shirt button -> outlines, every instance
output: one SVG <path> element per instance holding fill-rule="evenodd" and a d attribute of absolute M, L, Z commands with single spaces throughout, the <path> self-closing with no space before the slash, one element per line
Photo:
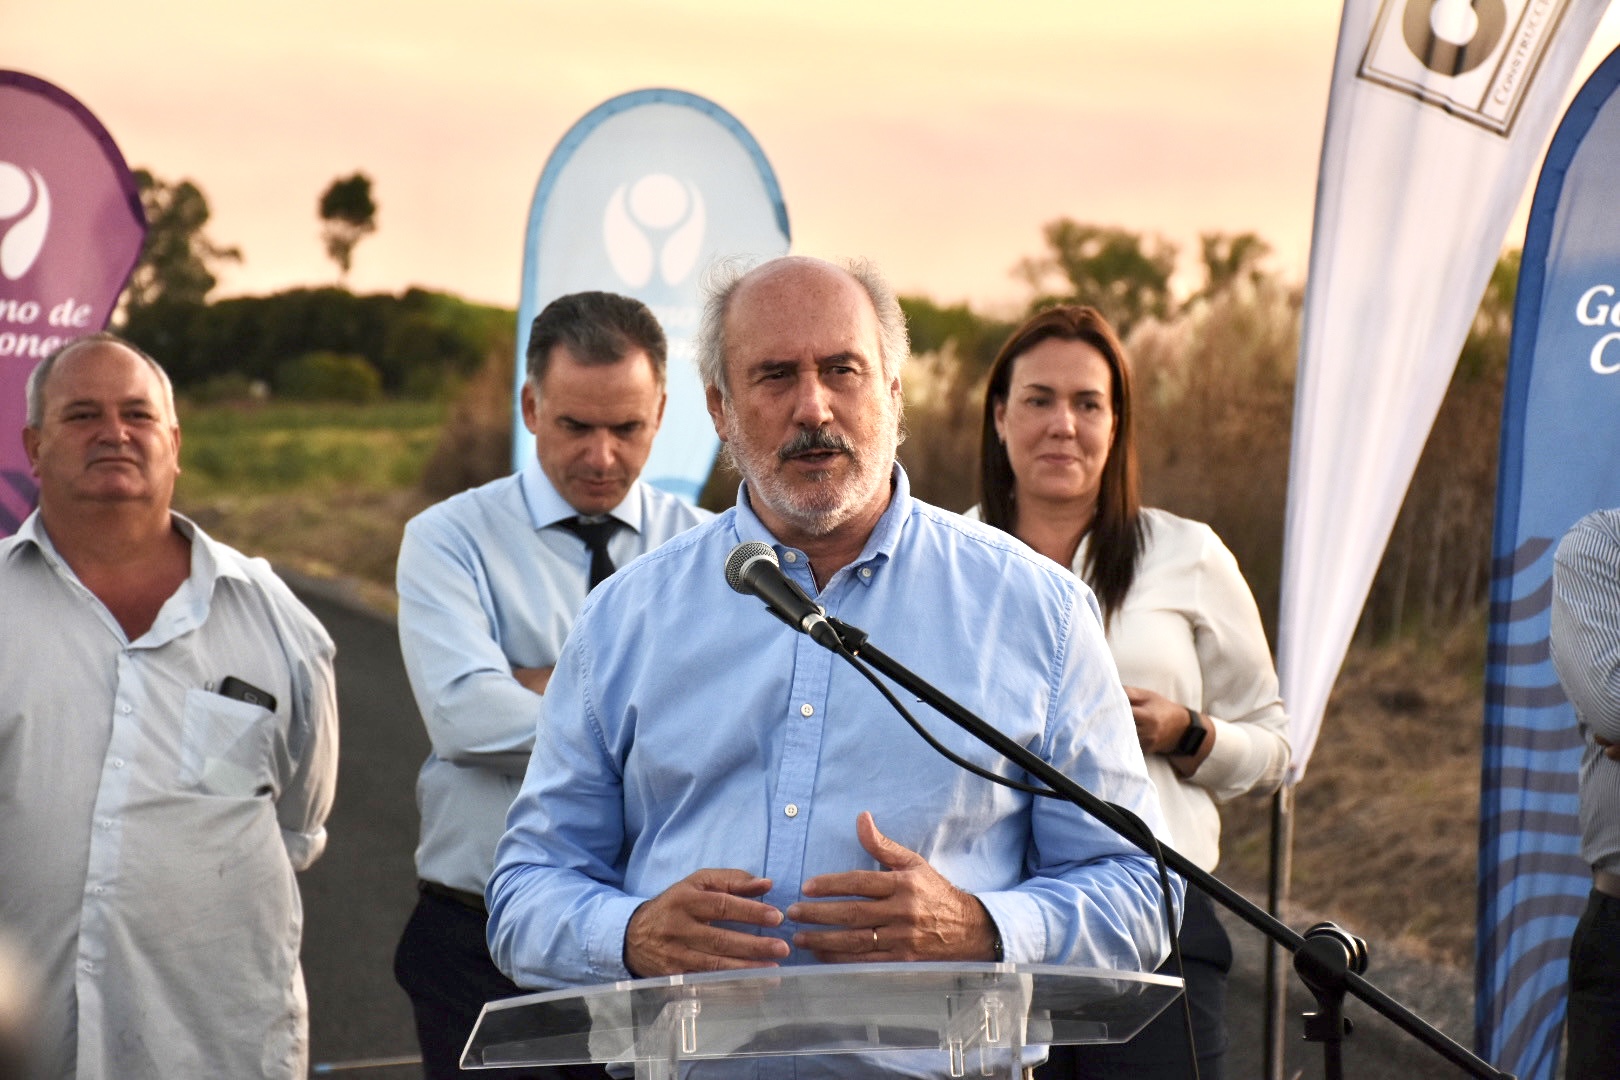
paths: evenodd
<path fill-rule="evenodd" d="M 112 829 L 114 822 L 110 819 L 103 818 L 99 820 L 98 824 L 101 829 Z"/>
<path fill-rule="evenodd" d="M 119 711 L 126 715 L 130 714 L 132 712 L 132 708 L 128 703 L 119 705 Z"/>
<path fill-rule="evenodd" d="M 794 818 L 798 816 L 799 808 L 796 804 L 791 803 L 786 805 L 784 812 L 788 818 Z"/>
<path fill-rule="evenodd" d="M 95 966 L 92 962 L 86 961 L 82 961 L 79 966 L 84 972 L 91 973 L 95 972 Z"/>
<path fill-rule="evenodd" d="M 859 575 L 864 579 L 870 579 L 872 575 L 872 571 L 870 567 L 864 567 L 859 570 Z"/>
<path fill-rule="evenodd" d="M 125 765 L 124 759 L 116 758 L 112 762 L 114 769 L 122 769 Z"/>
<path fill-rule="evenodd" d="M 95 886 L 92 890 L 93 894 L 98 897 L 105 895 L 106 889 L 101 886 Z"/>
<path fill-rule="evenodd" d="M 808 718 L 814 715 L 814 707 L 809 703 L 803 703 L 800 708 L 801 715 Z"/>
<path fill-rule="evenodd" d="M 798 556 L 796 552 L 789 550 L 784 553 L 783 561 L 790 563 L 796 563 Z"/>

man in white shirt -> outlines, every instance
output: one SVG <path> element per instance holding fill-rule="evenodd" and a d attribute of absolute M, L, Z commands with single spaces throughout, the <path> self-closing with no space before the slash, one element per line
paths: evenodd
<path fill-rule="evenodd" d="M 458 1077 L 460 1054 L 483 1003 L 524 992 L 498 971 L 487 952 L 484 893 L 507 811 L 525 773 L 551 669 L 588 590 L 625 563 L 711 515 L 639 481 L 663 412 L 666 338 L 652 313 L 639 301 L 609 293 L 585 292 L 557 298 L 542 311 L 531 328 L 521 410 L 536 443 L 536 457 L 519 472 L 448 499 L 417 516 L 406 527 L 398 563 L 399 631 L 406 668 L 433 746 L 417 781 L 422 830 L 417 854 L 420 898 L 396 951 L 395 976 L 412 1000 L 426 1077 Z M 524 1071 L 525 1077 L 603 1076 L 599 1066 Z"/>
<path fill-rule="evenodd" d="M 110 334 L 70 343 L 43 361 L 30 378 L 24 443 L 40 492 L 39 507 L 0 548 L 0 924 L 22 941 L 42 979 L 37 1031 L 43 1076 L 94 1078 L 259 1077 L 292 1080 L 308 1075 L 307 1009 L 299 958 L 302 912 L 295 874 L 322 854 L 337 769 L 337 722 L 330 637 L 266 564 L 218 543 L 171 509 L 181 438 L 169 381 L 155 361 Z"/>

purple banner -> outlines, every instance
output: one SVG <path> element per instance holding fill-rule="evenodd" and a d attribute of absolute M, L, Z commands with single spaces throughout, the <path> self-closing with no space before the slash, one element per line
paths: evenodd
<path fill-rule="evenodd" d="M 139 256 L 146 229 L 135 181 L 110 135 L 85 107 L 56 86 L 20 72 L 0 70 L 0 536 L 11 535 L 34 505 L 37 490 L 19 437 L 26 418 L 24 395 L 27 376 L 40 359 L 65 341 L 103 329 Z"/>

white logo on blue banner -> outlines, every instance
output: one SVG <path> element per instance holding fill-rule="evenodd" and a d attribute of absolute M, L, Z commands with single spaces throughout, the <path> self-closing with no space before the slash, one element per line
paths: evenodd
<path fill-rule="evenodd" d="M 512 463 L 518 469 L 534 457 L 534 440 L 523 424 L 517 398 L 525 376 L 528 332 L 535 316 L 551 299 L 580 290 L 603 290 L 639 298 L 656 313 L 669 340 L 668 406 L 642 477 L 652 484 L 694 503 L 713 465 L 718 446 L 692 357 L 701 306 L 699 287 L 703 269 L 718 258 L 734 255 L 773 257 L 788 251 L 790 235 L 785 205 L 772 169 L 749 131 L 721 107 L 697 95 L 673 89 L 647 89 L 618 96 L 593 109 L 564 135 L 542 171 L 530 212 L 518 320 Z"/>
<path fill-rule="evenodd" d="M 1608 57 L 1576 96 L 1550 145 L 1532 205 L 1519 280 L 1503 415 L 1495 528 L 1482 785 L 1477 1014 L 1479 1048 L 1494 1064 L 1528 1080 L 1556 1077 L 1567 986 L 1570 938 L 1591 887 L 1590 868 L 1580 859 L 1577 784 L 1582 748 L 1574 713 L 1559 685 L 1548 651 L 1554 549 L 1566 530 L 1591 510 L 1620 505 L 1620 236 L 1620 218 L 1614 213 L 1614 179 L 1620 168 L 1620 50 Z"/>

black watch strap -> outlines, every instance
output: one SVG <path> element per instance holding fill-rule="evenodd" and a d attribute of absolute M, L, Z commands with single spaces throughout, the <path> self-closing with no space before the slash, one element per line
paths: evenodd
<path fill-rule="evenodd" d="M 1189 724 L 1178 743 L 1171 752 L 1171 756 L 1190 756 L 1197 753 L 1207 736 L 1207 728 L 1198 710 L 1188 707 Z"/>

